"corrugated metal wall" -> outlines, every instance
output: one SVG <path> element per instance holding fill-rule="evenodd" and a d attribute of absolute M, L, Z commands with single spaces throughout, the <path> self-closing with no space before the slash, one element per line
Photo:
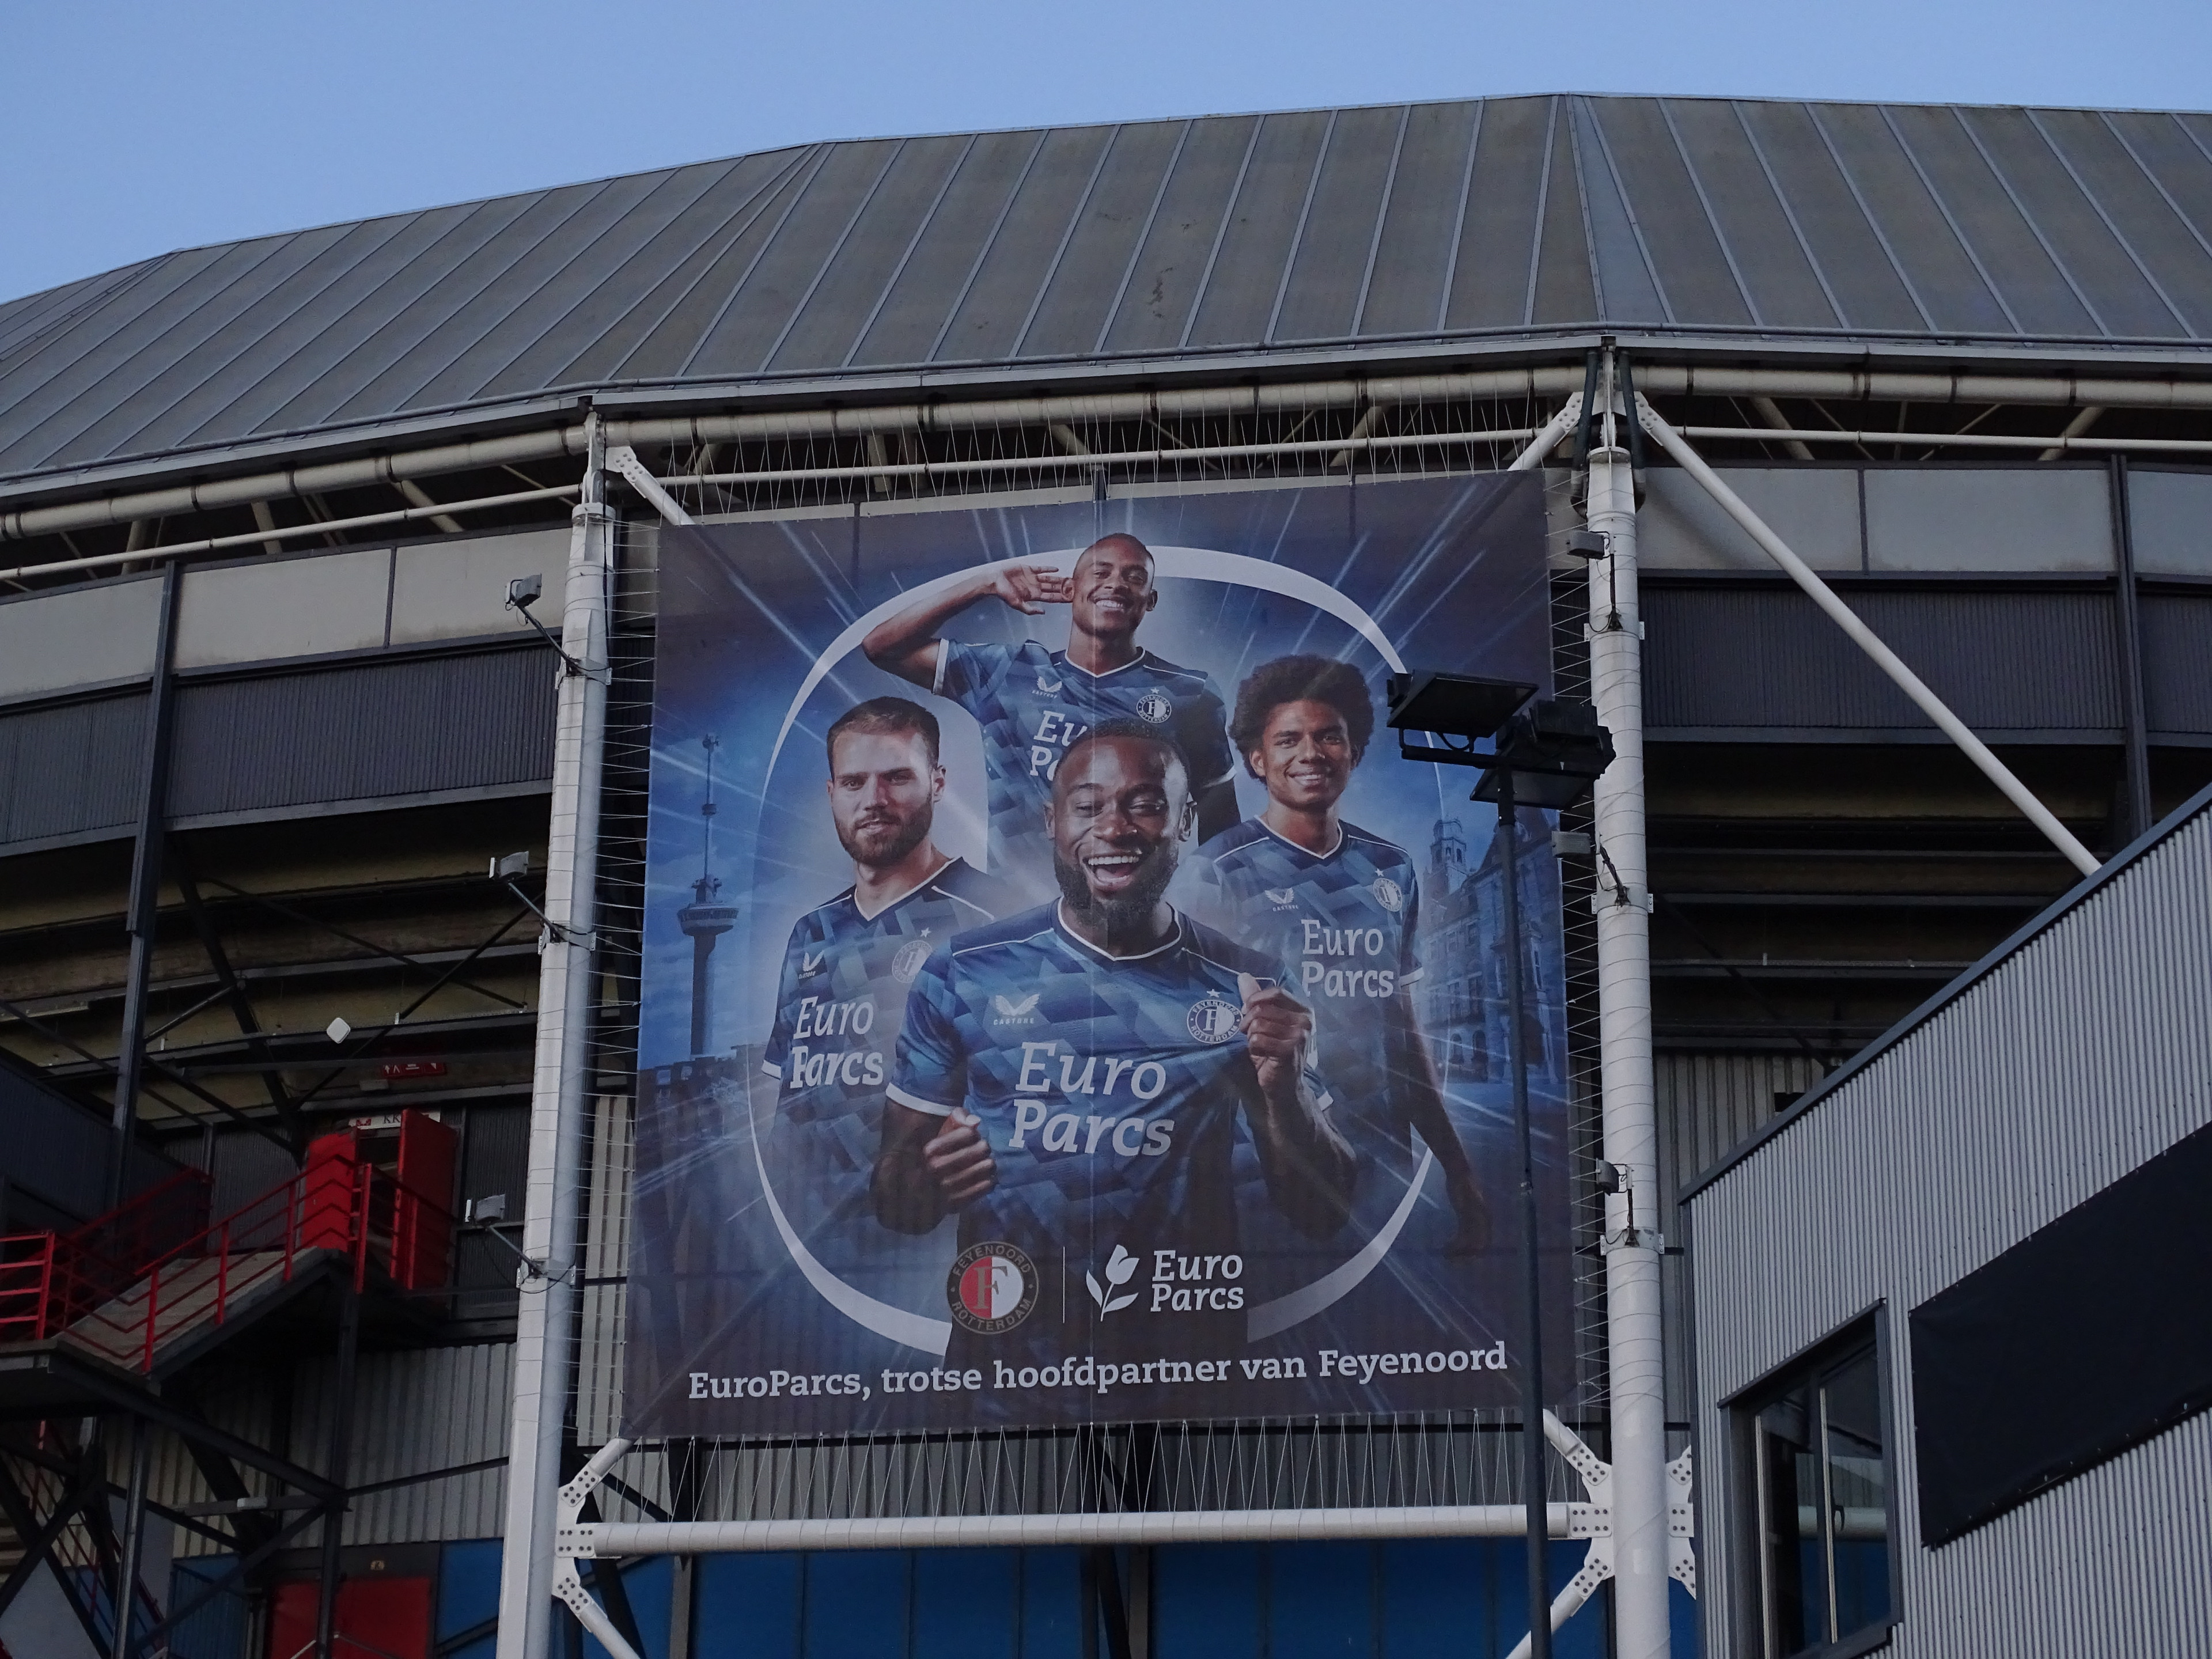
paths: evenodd
<path fill-rule="evenodd" d="M 2145 696 L 2147 726 L 2153 735 L 2198 734 L 2212 729 L 2212 592 L 2169 592 L 2145 594 L 2140 611 L 2146 659 Z"/>
<path fill-rule="evenodd" d="M 551 777 L 553 678 L 548 653 L 534 647 L 389 662 L 368 662 L 184 687 L 179 699 L 170 809 L 176 822 L 304 805 L 529 783 Z"/>
<path fill-rule="evenodd" d="M 1674 1195 L 1684 1183 L 1699 1176 L 1774 1118 L 1778 1096 L 1795 1096 L 1817 1085 L 1825 1071 L 1820 1061 L 1802 1054 L 1662 1053 L 1655 1060 L 1656 1109 L 1659 1132 L 1659 1188 L 1662 1208 L 1657 1224 L 1668 1241 L 1668 1253 L 1662 1263 L 1667 1419 L 1677 1425 L 1688 1421 L 1692 1407 L 1693 1389 L 1686 1321 L 1687 1271 Z"/>
<path fill-rule="evenodd" d="M 178 693 L 171 797 L 173 822 L 186 828 L 234 817 L 455 792 L 533 787 L 550 781 L 553 734 L 550 655 L 541 648 L 522 647 L 313 666 L 229 679 L 185 680 Z M 132 832 L 143 774 L 145 693 L 131 692 L 0 713 L 0 853 Z"/>
<path fill-rule="evenodd" d="M 2212 1577 L 2207 1577 L 2206 1421 L 2201 1418 L 2046 1493 L 1938 1553 L 1920 1548 L 1911 1455 L 1912 1416 L 1905 1312 L 2212 1119 L 2212 809 L 2203 810 L 1690 1200 L 1703 1504 L 1700 1521 L 1711 1654 L 1747 1653 L 1728 1628 L 1744 1592 L 1728 1540 L 1740 1472 L 1729 1467 L 1726 1413 L 1715 1405 L 1879 1304 L 1891 1310 L 1893 1466 L 1903 1566 L 1899 1659 L 2005 1653 L 2203 1653 L 2212 1623 Z"/>
<path fill-rule="evenodd" d="M 504 1457 L 510 1412 L 513 1344 L 487 1344 L 362 1354 L 359 1363 L 348 1484 L 357 1487 Z M 334 1360 L 321 1358 L 302 1361 L 289 1377 L 262 1371 L 238 1376 L 200 1402 L 210 1420 L 314 1472 L 325 1468 Z M 343 1533 L 347 1544 L 434 1541 L 497 1536 L 501 1529 L 505 1469 L 495 1468 L 362 1494 L 353 1500 Z M 212 1494 L 180 1442 L 166 1433 L 158 1436 L 150 1492 L 164 1504 L 207 1501 Z M 226 1553 L 214 1541 L 178 1529 L 176 1552 L 179 1556 Z M 246 1471 L 248 1489 L 264 1493 L 270 1485 L 264 1476 Z"/>
<path fill-rule="evenodd" d="M 1651 644 L 1646 657 L 1646 726 L 1656 739 L 1684 728 L 1935 729 L 1908 700 L 1802 592 L 1780 582 L 1757 586 L 1688 586 L 1653 580 L 1642 599 Z M 1973 727 L 1984 732 L 2028 730 L 2077 732 L 2084 741 L 2116 741 L 2123 723 L 2117 671 L 2118 629 L 2109 592 L 1853 589 L 1847 602 Z M 2154 657 L 2145 673 L 2153 681 L 2184 675 L 2198 653 L 2191 650 L 2172 665 Z"/>
<path fill-rule="evenodd" d="M 141 690 L 0 714 L 0 852 L 15 844 L 131 833 L 137 817 L 142 786 L 146 695 Z"/>

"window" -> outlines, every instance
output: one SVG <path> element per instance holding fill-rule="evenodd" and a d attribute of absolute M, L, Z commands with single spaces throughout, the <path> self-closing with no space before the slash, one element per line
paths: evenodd
<path fill-rule="evenodd" d="M 1889 1472 L 1883 1380 L 1875 1331 L 1869 1323 L 1795 1364 L 1738 1403 L 1752 1535 L 1752 1650 L 1769 1659 L 1857 1652 L 1876 1644 L 1893 1621 Z"/>

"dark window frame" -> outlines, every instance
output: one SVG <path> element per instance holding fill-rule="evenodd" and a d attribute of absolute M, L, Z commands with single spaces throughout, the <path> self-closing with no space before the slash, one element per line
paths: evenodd
<path fill-rule="evenodd" d="M 1719 1543 L 1727 1550 L 1734 1591 L 1725 1615 L 1734 1631 L 1735 1650 L 1753 1659 L 1768 1659 L 1761 1479 L 1756 1426 L 1759 1413 L 1791 1389 L 1814 1383 L 1869 1348 L 1873 1355 L 1883 1449 L 1887 1610 L 1881 1619 L 1824 1644 L 1796 1651 L 1789 1659 L 1854 1659 L 1887 1646 L 1904 1619 L 1899 1505 L 1899 1480 L 1904 1476 L 1898 1433 L 1893 1346 L 1887 1304 L 1878 1301 L 1718 1402 L 1726 1417 L 1728 1465 L 1724 1471 L 1729 1522 Z"/>

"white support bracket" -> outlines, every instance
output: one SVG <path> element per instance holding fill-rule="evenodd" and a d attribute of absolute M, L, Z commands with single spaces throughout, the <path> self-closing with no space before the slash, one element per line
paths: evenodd
<path fill-rule="evenodd" d="M 1694 1548 L 1693 1448 L 1687 1448 L 1665 1467 L 1668 1487 L 1668 1573 L 1693 1596 L 1698 1595 L 1698 1578 Z"/>
<path fill-rule="evenodd" d="M 1921 679 L 1714 471 L 1674 427 L 1662 417 L 1639 392 L 1635 412 L 1641 426 L 1895 684 L 2045 836 L 2082 876 L 2094 874 L 2100 862 Z"/>
<path fill-rule="evenodd" d="M 596 1599 L 583 1587 L 577 1566 L 578 1559 L 591 1557 L 587 1540 L 580 1548 L 578 1540 L 589 1538 L 580 1520 L 582 1506 L 613 1464 L 631 1448 L 629 1440 L 618 1437 L 607 1443 L 559 1492 L 553 1594 L 604 1646 L 612 1659 L 642 1659 L 623 1637 Z"/>
<path fill-rule="evenodd" d="M 1589 1501 L 1571 1506 L 1574 1525 L 1570 1536 L 1589 1538 L 1590 1546 L 1580 1569 L 1552 1601 L 1548 1626 L 1555 1634 L 1615 1572 L 1612 1499 L 1613 1468 L 1599 1457 L 1548 1409 L 1543 1416 L 1547 1437 L 1581 1478 Z M 1692 1503 L 1692 1453 L 1687 1449 L 1666 1468 L 1670 1488 L 1668 1572 L 1695 1595 L 1694 1526 Z M 1528 1659 L 1534 1634 L 1523 1637 L 1508 1659 Z"/>
<path fill-rule="evenodd" d="M 623 445 L 611 447 L 606 453 L 606 463 L 672 525 L 690 526 L 695 521 L 644 465 L 631 447 Z"/>

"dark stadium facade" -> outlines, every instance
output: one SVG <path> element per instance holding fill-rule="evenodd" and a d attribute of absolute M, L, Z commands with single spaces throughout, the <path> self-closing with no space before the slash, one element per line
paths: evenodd
<path fill-rule="evenodd" d="M 723 1542 L 596 1558 L 556 1544 L 556 1490 L 620 1433 L 641 929 L 646 908 L 742 901 L 643 884 L 658 544 L 671 519 L 868 519 L 907 511 L 1275 486 L 1361 494 L 1407 477 L 1542 469 L 1558 688 L 1638 708 L 1636 787 L 1568 811 L 1551 846 L 1565 896 L 1566 1028 L 1534 1034 L 1576 1078 L 1577 1367 L 1561 1429 L 1620 1471 L 1621 1559 L 1555 1638 L 1562 1654 L 1937 1652 L 1932 1553 L 1900 1457 L 1912 1413 L 1911 1274 L 1822 1320 L 1708 1327 L 1688 1291 L 1757 1279 L 1684 1256 L 1682 1189 L 1702 1231 L 1759 1173 L 1714 1176 L 1801 1099 L 1832 1112 L 1859 1056 L 2076 886 L 2082 866 L 1850 638 L 1661 438 L 1662 426 L 1914 672 L 2096 865 L 2212 784 L 2212 121 L 2183 113 L 1558 95 L 822 143 L 172 253 L 0 305 L 0 1638 L 18 1655 L 607 1652 L 549 1598 L 562 1584 L 637 1654 L 1404 1655 L 1457 1644 L 1503 1656 L 1529 1627 L 1520 1539 L 1423 1527 L 1419 1510 L 1522 1503 L 1516 1413 L 1058 1431 L 995 1443 L 940 1436 L 627 1446 L 566 1528 L 727 1523 Z M 1824 1602 L 1759 1571 L 1753 1431 L 1828 1397 L 1878 1502 L 1805 1500 Z M 1443 930 L 1498 902 L 1498 852 L 1439 837 L 1419 853 Z M 1492 971 L 1430 990 L 1470 1065 L 1504 1066 L 1504 981 Z M 1631 1259 L 1650 1269 L 1649 1374 L 1631 1383 L 1616 1339 Z M 562 635 L 585 545 L 608 574 L 599 631 Z M 2124 1497 L 2151 1533 L 2206 1494 L 2197 1480 Z M 1600 1553 L 1562 1522 L 1548 1548 L 1555 1593 Z M 1549 1473 L 1553 1507 L 1605 1504 L 1563 1455 Z M 2140 1631 L 2110 1607 L 2073 1631 L 2089 1647 Z M 1593 565 L 1570 546 L 1586 523 L 1620 540 Z M 1990 1041 L 2029 1041 L 2030 1006 Z"/>

